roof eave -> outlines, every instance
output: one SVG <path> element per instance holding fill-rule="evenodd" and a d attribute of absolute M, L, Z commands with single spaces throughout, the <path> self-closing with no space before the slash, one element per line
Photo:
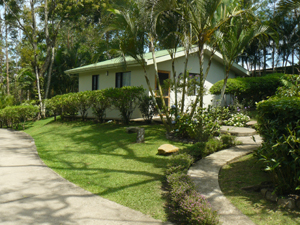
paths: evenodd
<path fill-rule="evenodd" d="M 79 74 L 96 71 L 104 71 L 106 70 L 118 68 L 123 66 L 125 64 L 123 63 L 113 63 L 115 64 L 106 65 L 102 66 L 104 65 L 97 66 L 96 64 L 94 67 L 86 67 L 88 68 L 81 67 L 68 70 L 65 71 L 65 73 L 69 75 L 74 74 Z M 131 61 L 126 63 L 126 67 L 132 67 L 139 66 L 140 64 L 134 61 Z"/>

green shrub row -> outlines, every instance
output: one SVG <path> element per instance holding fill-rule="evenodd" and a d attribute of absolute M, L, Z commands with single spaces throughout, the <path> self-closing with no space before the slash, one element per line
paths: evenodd
<path fill-rule="evenodd" d="M 219 150 L 233 146 L 235 143 L 234 137 L 230 135 L 223 135 L 219 140 L 215 139 L 211 139 L 207 142 L 199 142 L 185 149 L 181 150 L 176 154 L 172 155 L 168 163 L 166 173 L 167 201 L 167 211 L 169 216 L 169 220 L 179 224 L 199 224 L 212 225 L 219 224 L 217 212 L 213 211 L 209 203 L 201 194 L 197 192 L 193 182 L 187 174 L 187 172 L 193 162 Z"/>
<path fill-rule="evenodd" d="M 47 103 L 47 108 L 56 118 L 56 115 L 61 115 L 62 120 L 67 117 L 75 118 L 79 113 L 83 121 L 88 117 L 88 111 L 91 107 L 94 114 L 101 123 L 106 118 L 105 110 L 112 107 L 119 110 L 122 119 L 125 124 L 128 124 L 132 114 L 134 110 L 139 104 L 141 97 L 145 95 L 145 91 L 142 87 L 138 87 L 126 86 L 128 87 L 116 88 L 110 88 L 101 90 L 91 91 L 87 91 L 75 93 L 70 93 L 62 95 L 58 95 L 50 99 Z"/>
<path fill-rule="evenodd" d="M 23 129 L 24 129 L 25 122 L 30 119 L 34 119 L 37 115 L 40 109 L 36 106 L 30 105 L 21 105 L 19 106 L 8 106 L 0 110 L 0 122 L 1 128 L 4 126 L 18 129 L 20 123 L 22 123 Z"/>
<path fill-rule="evenodd" d="M 258 130 L 264 141 L 261 148 L 256 151 L 256 154 L 259 159 L 265 162 L 266 166 L 266 170 L 271 171 L 273 179 L 276 185 L 276 190 L 278 194 L 289 194 L 299 192 L 300 184 L 300 97 L 286 97 L 282 98 L 274 97 L 257 104 L 257 108 Z"/>
<path fill-rule="evenodd" d="M 261 77 L 252 77 L 240 78 L 242 77 L 236 78 L 228 79 L 227 84 L 225 91 L 225 94 L 231 94 L 237 97 L 240 102 L 244 101 L 244 105 L 248 105 L 252 107 L 255 106 L 255 102 L 258 102 L 262 100 L 267 99 L 267 97 L 272 96 L 276 93 L 278 87 L 280 87 L 283 85 L 282 78 L 284 78 L 284 74 L 272 74 Z M 223 86 L 224 81 L 220 80 L 213 85 L 210 89 L 211 94 L 220 94 Z"/>

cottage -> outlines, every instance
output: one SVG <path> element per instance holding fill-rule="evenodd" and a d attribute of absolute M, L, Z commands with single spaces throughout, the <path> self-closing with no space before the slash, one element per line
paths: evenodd
<path fill-rule="evenodd" d="M 79 91 L 96 90 L 108 88 L 112 87 L 119 88 L 123 86 L 142 86 L 147 90 L 149 90 L 144 76 L 144 71 L 140 64 L 130 57 L 126 57 L 126 67 L 123 59 L 117 58 L 65 71 L 68 74 L 79 74 Z M 213 58 L 211 65 L 205 84 L 207 91 L 215 83 L 225 77 L 223 58 L 220 53 L 216 52 Z M 159 73 L 159 80 L 161 84 L 167 79 L 172 79 L 171 70 L 171 58 L 167 50 L 156 51 L 156 60 Z M 196 53 L 197 49 L 196 47 L 191 50 L 188 61 L 188 67 L 189 77 L 197 77 L 200 69 L 199 64 L 199 60 Z M 147 72 L 152 89 L 156 89 L 157 87 L 155 76 L 152 53 L 147 53 L 144 57 L 147 68 Z M 185 52 L 183 49 L 179 49 L 176 54 L 175 59 L 175 70 L 178 75 L 183 74 L 185 62 Z M 230 72 L 229 78 L 233 78 L 237 76 L 248 76 L 249 72 L 237 64 L 234 64 Z M 165 102 L 170 106 L 174 104 L 175 96 L 174 92 L 169 90 L 164 90 L 164 94 Z M 206 95 L 204 97 L 204 107 L 214 103 L 218 98 L 218 96 L 212 95 L 206 91 Z M 191 90 L 185 100 L 187 104 L 195 99 L 196 90 Z M 107 114 L 107 118 L 115 119 L 120 117 L 118 112 L 115 110 L 110 110 Z M 208 46 L 205 50 L 204 61 L 204 72 L 206 69 L 210 53 Z M 142 116 L 137 108 L 131 118 L 139 118 Z"/>

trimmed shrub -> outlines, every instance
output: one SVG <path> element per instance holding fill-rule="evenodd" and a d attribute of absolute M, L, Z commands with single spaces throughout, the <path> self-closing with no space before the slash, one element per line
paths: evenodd
<path fill-rule="evenodd" d="M 114 107 L 120 111 L 122 120 L 125 124 L 129 124 L 130 119 L 132 114 L 135 109 L 139 104 L 140 98 L 144 93 L 146 91 L 141 87 L 129 86 L 125 86 L 121 88 L 111 88 L 107 89 L 107 95 L 111 100 L 111 102 Z"/>
<path fill-rule="evenodd" d="M 27 105 L 22 105 L 18 106 L 8 106 L 1 110 L 0 109 L 0 114 L 1 128 L 5 123 L 6 127 L 12 127 L 10 128 L 16 127 L 17 130 L 19 125 L 22 121 L 23 130 L 25 127 L 25 123 L 28 119 L 32 119 L 36 117 L 38 112 L 39 112 L 39 108 L 37 106 Z"/>
<path fill-rule="evenodd" d="M 217 212 L 212 210 L 210 205 L 206 199 L 200 194 L 196 191 L 193 182 L 189 176 L 183 173 L 175 173 L 167 176 L 167 182 L 169 189 L 169 202 L 168 209 L 170 216 L 170 220 L 180 224 L 197 224 L 210 225 L 219 224 L 217 214 Z"/>
<path fill-rule="evenodd" d="M 75 96 L 74 96 L 76 100 L 75 101 L 77 104 L 78 109 L 81 116 L 83 122 L 87 118 L 88 114 L 87 112 L 90 107 L 91 107 L 92 101 L 92 91 L 85 91 L 83 92 L 74 93 Z"/>
<path fill-rule="evenodd" d="M 235 144 L 235 137 L 228 135 L 224 135 L 219 140 L 214 138 L 209 140 L 208 142 L 199 142 L 189 147 L 179 151 L 178 153 L 171 156 L 168 164 L 166 172 L 167 198 L 168 202 L 167 209 L 171 221 L 181 224 L 203 224 L 210 225 L 219 224 L 217 212 L 213 211 L 209 203 L 202 195 L 198 193 L 192 180 L 186 173 L 194 161 L 202 158 L 212 153 L 222 149 L 224 146 L 229 147 Z"/>
<path fill-rule="evenodd" d="M 227 84 L 225 91 L 225 94 L 231 94 L 237 97 L 240 102 L 244 101 L 244 105 L 250 105 L 251 107 L 255 106 L 255 102 L 258 102 L 262 100 L 267 99 L 267 97 L 273 96 L 276 92 L 278 87 L 282 86 L 282 79 L 284 76 L 284 74 L 271 74 L 262 77 L 258 77 L 234 78 L 228 79 Z M 220 80 L 213 85 L 210 89 L 211 94 L 220 94 L 223 86 L 224 81 Z"/>
<path fill-rule="evenodd" d="M 97 117 L 97 120 L 101 123 L 103 122 L 106 116 L 106 114 L 105 113 L 107 108 L 111 107 L 112 101 L 111 103 L 111 99 L 106 95 L 108 95 L 106 89 L 102 89 L 104 90 L 98 90 L 92 91 L 91 96 L 91 101 L 93 114 Z"/>
<path fill-rule="evenodd" d="M 141 97 L 140 102 L 139 108 L 141 112 L 142 116 L 147 123 L 150 124 L 152 121 L 153 116 L 158 113 L 157 108 L 156 110 L 155 102 L 151 96 L 145 95 Z"/>
<path fill-rule="evenodd" d="M 170 174 L 179 172 L 186 173 L 187 171 L 194 161 L 193 157 L 186 153 L 184 153 L 180 154 L 172 155 L 167 165 L 168 169 L 166 170 L 166 174 Z"/>
<path fill-rule="evenodd" d="M 274 97 L 266 101 L 263 101 L 257 104 L 257 108 L 258 130 L 264 141 L 261 148 L 256 151 L 256 155 L 258 159 L 264 161 L 266 165 L 266 170 L 271 171 L 273 179 L 276 185 L 276 192 L 279 194 L 289 194 L 299 192 L 300 186 L 300 153 L 299 149 L 300 135 L 300 97 L 282 98 L 278 98 Z"/>
<path fill-rule="evenodd" d="M 53 114 L 54 115 L 54 119 L 56 122 L 56 116 L 61 115 L 63 120 L 62 110 L 63 112 L 63 103 L 61 95 L 57 95 L 51 98 L 52 99 L 47 100 L 46 105 L 47 111 L 49 111 L 49 114 Z"/>

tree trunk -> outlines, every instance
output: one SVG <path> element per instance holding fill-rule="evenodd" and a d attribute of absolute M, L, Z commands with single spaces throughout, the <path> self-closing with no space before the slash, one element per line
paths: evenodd
<path fill-rule="evenodd" d="M 37 47 L 37 43 L 36 26 L 35 10 L 34 5 L 34 0 L 30 0 L 31 11 L 32 21 L 32 42 L 34 57 L 34 69 L 36 77 L 37 90 L 38 98 L 40 106 L 40 110 L 44 109 L 43 108 L 43 104 L 41 94 L 40 81 L 39 77 L 38 64 Z M 39 120 L 41 115 L 40 116 L 41 110 L 38 117 Z"/>
<path fill-rule="evenodd" d="M 163 94 L 161 86 L 159 79 L 158 70 L 157 66 L 155 52 L 153 36 L 152 38 L 151 36 L 150 41 L 152 50 L 153 66 L 154 64 L 155 76 L 157 81 L 159 92 L 159 96 L 162 102 L 163 109 L 167 120 L 167 125 L 166 129 L 169 134 L 170 130 L 171 118 L 170 118 L 167 106 L 166 105 L 163 96 Z"/>
<path fill-rule="evenodd" d="M 223 102 L 225 94 L 226 87 L 228 78 L 229 77 L 229 73 L 230 69 L 228 69 L 232 66 L 230 66 L 226 68 L 226 67 L 225 65 L 226 70 L 225 74 L 226 73 L 224 80 L 224 82 L 221 92 L 220 101 L 219 106 L 221 106 Z"/>
<path fill-rule="evenodd" d="M 175 114 L 175 118 L 177 118 L 178 112 L 178 98 L 177 93 L 178 95 L 177 84 L 176 74 L 175 67 L 175 60 L 176 50 L 175 52 L 171 54 L 172 60 L 172 73 L 174 85 L 175 93 L 175 107 L 176 105 Z"/>
<path fill-rule="evenodd" d="M 183 88 L 182 92 L 181 107 L 181 113 L 185 112 L 184 111 L 185 103 L 186 87 L 187 73 L 188 58 L 189 54 L 189 48 L 190 47 L 186 46 L 185 55 L 185 62 L 183 76 Z"/>
<path fill-rule="evenodd" d="M 6 85 L 7 95 L 10 95 L 10 91 L 9 74 L 9 65 L 8 48 L 8 25 L 6 19 L 5 20 L 5 45 L 6 61 Z M 5 16 L 7 13 L 7 7 L 5 3 Z"/>
<path fill-rule="evenodd" d="M 52 72 L 54 60 L 55 54 L 55 49 L 53 45 L 52 48 L 52 54 L 51 61 L 48 72 L 47 83 L 45 95 L 45 99 L 47 99 L 49 95 L 50 87 Z"/>
<path fill-rule="evenodd" d="M 192 118 L 196 110 L 199 101 L 199 106 L 202 110 L 203 106 L 203 102 L 204 88 L 204 81 L 205 83 L 203 71 L 204 55 L 204 46 L 203 44 L 199 44 L 198 47 L 198 56 L 200 71 L 199 69 L 200 83 L 200 88 L 197 94 L 195 102 L 194 102 L 191 110 L 190 117 Z M 202 122 L 201 120 L 200 122 Z M 201 125 L 200 126 L 201 128 Z"/>

